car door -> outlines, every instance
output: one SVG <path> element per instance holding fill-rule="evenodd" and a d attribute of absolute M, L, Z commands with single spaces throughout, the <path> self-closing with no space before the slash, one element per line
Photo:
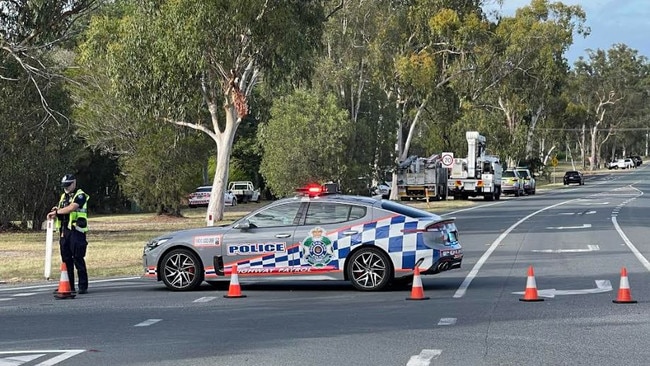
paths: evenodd
<path fill-rule="evenodd" d="M 271 205 L 238 222 L 233 228 L 226 233 L 222 239 L 222 256 L 226 273 L 229 273 L 231 265 L 237 262 L 239 273 L 243 275 L 260 275 L 281 273 L 296 264 L 298 248 L 294 239 L 294 233 L 301 213 L 302 202 L 287 202 L 281 204 Z"/>
<path fill-rule="evenodd" d="M 369 220 L 371 214 L 365 206 L 332 201 L 311 201 L 307 207 L 304 219 L 296 229 L 294 236 L 300 246 L 299 251 L 300 259 L 299 266 L 303 274 L 316 274 L 327 275 L 338 280 L 343 277 L 341 265 L 353 242 L 359 241 L 362 233 L 359 224 Z"/>

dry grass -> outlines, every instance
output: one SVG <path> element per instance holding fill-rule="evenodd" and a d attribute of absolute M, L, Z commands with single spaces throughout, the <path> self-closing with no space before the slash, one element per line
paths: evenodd
<path fill-rule="evenodd" d="M 90 279 L 115 276 L 138 276 L 142 274 L 142 252 L 145 243 L 153 237 L 172 231 L 205 226 L 204 215 L 205 209 L 198 208 L 183 210 L 183 218 L 159 217 L 151 213 L 98 216 L 90 216 L 89 223 L 91 230 L 88 234 L 89 244 L 86 259 Z M 0 257 L 2 261 L 0 267 L 0 283 L 19 283 L 40 281 L 44 280 L 45 248 L 45 231 L 25 233 L 0 233 Z M 450 200 L 430 203 L 420 202 L 409 202 L 412 206 L 438 213 L 474 205 L 474 201 L 459 201 Z M 225 208 L 224 219 L 219 224 L 228 223 L 259 207 L 259 204 L 248 204 Z M 60 257 L 57 238 L 55 237 L 53 248 L 51 278 L 58 281 Z"/>

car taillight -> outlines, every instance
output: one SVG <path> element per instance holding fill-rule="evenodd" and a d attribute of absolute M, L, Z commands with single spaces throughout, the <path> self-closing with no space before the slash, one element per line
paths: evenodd
<path fill-rule="evenodd" d="M 477 187 L 483 187 L 484 185 L 484 184 L 482 180 L 478 180 L 477 183 Z"/>

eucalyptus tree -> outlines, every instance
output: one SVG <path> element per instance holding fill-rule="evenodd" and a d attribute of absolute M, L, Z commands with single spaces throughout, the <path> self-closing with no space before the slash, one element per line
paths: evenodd
<path fill-rule="evenodd" d="M 550 105 L 556 103 L 555 99 L 563 87 L 568 70 L 568 65 L 563 55 L 572 44 L 574 34 L 588 34 L 588 29 L 584 26 L 585 14 L 579 5 L 567 6 L 560 2 L 550 2 L 546 0 L 533 0 L 530 4 L 518 9 L 514 17 L 500 17 L 495 28 L 494 55 L 492 62 L 492 74 L 487 78 L 488 82 L 477 82 L 477 86 L 489 85 L 479 96 L 479 104 L 483 107 L 500 114 L 502 122 L 498 129 L 504 129 L 509 138 L 506 145 L 502 145 L 502 151 L 514 161 L 523 158 L 529 159 L 540 155 L 534 153 L 534 139 L 537 129 L 547 119 Z"/>
<path fill-rule="evenodd" d="M 308 76 L 313 55 L 320 43 L 323 23 L 329 15 L 328 1 L 281 1 L 253 0 L 167 1 L 161 0 L 152 2 L 126 1 L 128 12 L 105 15 L 92 21 L 81 49 L 88 59 L 104 58 L 113 92 L 141 113 L 131 118 L 151 118 L 159 123 L 169 123 L 200 131 L 210 137 L 215 143 L 217 167 L 213 181 L 211 198 L 206 217 L 209 225 L 223 217 L 223 193 L 228 180 L 229 159 L 234 137 L 241 122 L 249 113 L 249 99 L 259 82 L 275 84 Z"/>
<path fill-rule="evenodd" d="M 44 90 L 53 78 L 60 78 L 64 74 L 58 63 L 52 62 L 49 56 L 52 52 L 70 40 L 75 33 L 75 23 L 93 10 L 100 1 L 94 0 L 57 0 L 43 1 L 21 0 L 0 0 L 0 81 L 11 82 L 19 82 L 23 79 L 28 80 L 30 84 L 37 92 L 42 106 L 47 113 L 44 118 L 55 116 L 54 112 Z M 3 60 L 10 60 L 16 63 L 22 72 L 18 73 L 11 72 L 8 68 L 2 66 Z M 59 111 L 58 115 L 63 116 Z"/>
<path fill-rule="evenodd" d="M 618 44 L 607 50 L 601 50 L 589 51 L 587 59 L 579 59 L 575 64 L 572 81 L 574 93 L 570 97 L 570 107 L 576 109 L 583 110 L 587 118 L 583 122 L 589 138 L 589 155 L 590 169 L 593 170 L 598 162 L 597 159 L 601 156 L 600 149 L 617 131 L 624 123 L 637 119 L 640 112 L 645 112 L 644 108 L 638 108 L 647 102 L 647 84 L 648 71 L 647 58 L 638 54 L 637 50 L 632 49 L 623 44 Z"/>
<path fill-rule="evenodd" d="M 386 20 L 394 9 L 390 0 L 369 1 L 365 0 L 349 0 L 342 2 L 342 7 L 325 25 L 323 40 L 323 51 L 315 67 L 312 85 L 326 94 L 331 93 L 337 96 L 339 104 L 346 109 L 353 124 L 353 131 L 347 144 L 356 148 L 345 150 L 346 158 L 346 169 L 351 179 L 345 185 L 349 188 L 353 181 L 367 184 L 369 180 L 359 180 L 358 177 L 385 179 L 385 172 L 392 169 L 394 162 L 390 155 L 394 145 L 395 122 L 393 105 L 386 97 L 379 84 L 372 78 L 377 66 L 372 60 L 371 47 Z"/>
<path fill-rule="evenodd" d="M 315 91 L 309 91 L 298 89 L 294 93 L 276 100 L 270 112 L 271 116 L 268 122 L 261 125 L 258 131 L 260 144 L 263 150 L 263 157 L 260 170 L 274 195 L 283 196 L 291 194 L 295 189 L 308 183 L 330 181 L 341 182 L 347 178 L 345 151 L 354 147 L 345 143 L 352 133 L 353 123 L 349 118 L 346 110 L 340 108 L 333 94 L 324 95 Z"/>
<path fill-rule="evenodd" d="M 416 135 L 418 123 L 427 113 L 427 109 L 435 98 L 448 94 L 443 91 L 449 87 L 452 81 L 465 76 L 472 71 L 473 54 L 489 26 L 481 8 L 482 0 L 418 0 L 406 2 L 392 2 L 393 9 L 387 16 L 371 48 L 377 71 L 374 76 L 397 111 L 396 161 L 402 161 L 408 157 L 410 147 Z M 392 200 L 397 198 L 396 175 L 393 174 Z"/>

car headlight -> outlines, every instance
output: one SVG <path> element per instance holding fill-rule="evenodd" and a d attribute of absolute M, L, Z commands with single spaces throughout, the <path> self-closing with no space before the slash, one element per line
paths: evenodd
<path fill-rule="evenodd" d="M 170 239 L 172 239 L 167 237 L 168 238 L 162 238 L 154 239 L 150 241 L 146 244 L 145 249 L 151 250 L 161 245 Z"/>

